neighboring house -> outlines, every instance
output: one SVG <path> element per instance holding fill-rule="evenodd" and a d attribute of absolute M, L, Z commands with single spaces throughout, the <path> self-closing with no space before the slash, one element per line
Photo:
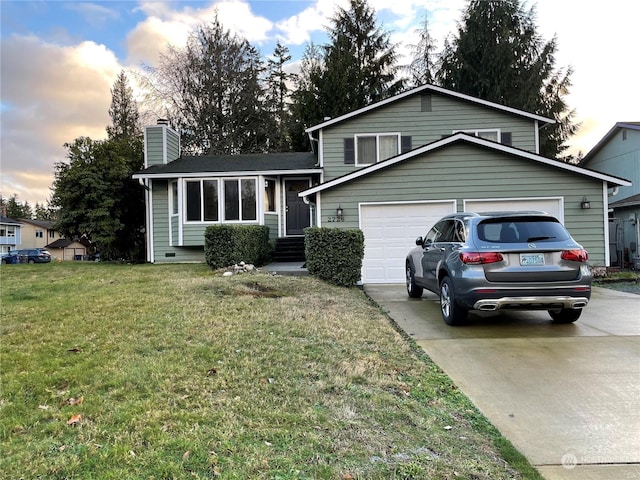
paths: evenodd
<path fill-rule="evenodd" d="M 37 220 L 20 218 L 19 221 L 21 223 L 22 239 L 21 248 L 43 248 L 48 244 L 62 237 L 60 233 L 55 231 L 54 226 L 54 222 L 45 220 Z"/>
<path fill-rule="evenodd" d="M 640 122 L 618 122 L 609 131 L 582 160 L 580 166 L 612 175 L 624 177 L 632 181 L 631 185 L 625 185 L 615 190 L 615 195 L 609 196 L 610 244 L 611 265 L 640 269 L 640 254 L 637 247 L 640 241 Z"/>
<path fill-rule="evenodd" d="M 87 246 L 80 242 L 62 238 L 61 238 L 45 246 L 50 253 L 51 253 L 52 257 L 58 260 L 64 261 L 73 260 L 87 260 Z"/>
<path fill-rule="evenodd" d="M 4 216 L 0 216 L 0 254 L 7 253 L 21 247 L 21 225 L 19 221 Z"/>
<path fill-rule="evenodd" d="M 539 130 L 553 120 L 430 85 L 426 85 L 309 128 L 315 154 L 298 153 L 194 157 L 180 156 L 179 135 L 165 123 L 145 128 L 145 169 L 133 176 L 146 186 L 148 260 L 152 262 L 183 261 L 203 261 L 203 234 L 206 226 L 221 223 L 250 223 L 270 226 L 272 238 L 301 236 L 306 226 L 363 229 L 365 240 L 362 281 L 366 283 L 404 283 L 404 258 L 417 236 L 424 235 L 438 218 L 454 211 L 523 210 L 543 210 L 556 215 L 589 251 L 592 264 L 608 265 L 608 223 L 606 219 L 607 189 L 631 185 L 627 180 L 539 156 Z M 581 206 L 586 198 L 590 208 Z"/>

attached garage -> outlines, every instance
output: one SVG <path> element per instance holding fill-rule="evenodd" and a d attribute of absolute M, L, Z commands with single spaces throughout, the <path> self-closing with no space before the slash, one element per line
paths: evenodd
<path fill-rule="evenodd" d="M 557 217 L 588 251 L 592 265 L 606 265 L 608 261 L 608 226 L 606 219 L 608 189 L 626 183 L 619 179 L 510 147 L 463 134 L 456 134 L 397 156 L 360 169 L 311 188 L 299 194 L 317 205 L 316 225 L 332 228 L 358 228 L 364 232 L 365 246 L 361 282 L 366 283 L 404 283 L 404 259 L 409 250 L 415 246 L 415 238 L 426 234 L 429 228 L 444 215 L 460 211 L 476 211 L 480 212 L 514 210 L 544 211 Z M 341 222 L 332 221 L 338 208 L 344 213 Z M 583 207 L 585 198 L 590 208 Z"/>
<path fill-rule="evenodd" d="M 367 283 L 400 283 L 404 281 L 404 258 L 409 250 L 414 246 L 416 237 L 425 235 L 427 229 L 443 216 L 456 211 L 456 199 L 446 201 L 406 203 L 371 203 L 360 204 L 360 229 L 364 232 L 365 242 L 365 250 L 363 262 L 363 280 Z"/>

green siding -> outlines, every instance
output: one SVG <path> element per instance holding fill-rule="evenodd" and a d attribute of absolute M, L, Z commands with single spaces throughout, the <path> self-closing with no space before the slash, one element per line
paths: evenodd
<path fill-rule="evenodd" d="M 169 214 L 168 191 L 168 182 L 161 180 L 155 180 L 152 182 L 153 208 L 153 239 L 154 259 L 155 263 L 176 262 L 205 262 L 202 239 L 198 245 L 190 247 L 178 247 L 178 232 L 177 217 L 171 218 L 173 246 L 170 245 L 169 238 Z M 167 258 L 167 254 L 172 255 Z"/>
<path fill-rule="evenodd" d="M 264 225 L 269 226 L 269 240 L 275 242 L 278 236 L 278 215 L 274 213 L 266 213 L 264 216 Z"/>
<path fill-rule="evenodd" d="M 610 202 L 615 202 L 631 196 L 640 193 L 640 131 L 636 130 L 620 128 L 609 140 L 593 157 L 586 166 L 591 169 L 626 179 L 632 181 L 632 186 L 626 186 L 620 187 L 618 195 L 610 198 Z M 626 130 L 626 139 L 623 141 L 623 130 Z"/>
<path fill-rule="evenodd" d="M 165 148 L 166 150 L 166 161 L 170 162 L 177 159 L 180 155 L 179 146 L 179 137 L 177 133 L 170 128 L 164 125 L 146 126 L 146 156 L 147 166 L 162 164 L 165 162 Z M 166 133 L 166 146 L 164 145 L 165 131 Z"/>
<path fill-rule="evenodd" d="M 600 181 L 524 159 L 518 159 L 498 152 L 491 153 L 466 145 L 456 145 L 415 158 L 346 183 L 321 193 L 322 225 L 326 227 L 349 228 L 359 228 L 358 205 L 363 202 L 398 202 L 457 199 L 457 210 L 462 212 L 464 200 L 497 198 L 564 197 L 564 223 L 576 240 L 590 252 L 591 264 L 605 264 L 602 186 Z M 328 217 L 334 215 L 339 204 L 343 209 L 345 221 L 338 223 L 328 222 Z M 581 210 L 580 203 L 584 195 L 591 201 L 591 210 Z"/>
<path fill-rule="evenodd" d="M 179 137 L 176 132 L 168 128 L 167 129 L 167 162 L 174 161 L 180 157 L 180 152 L 179 147 L 180 143 L 179 141 Z"/>
<path fill-rule="evenodd" d="M 148 126 L 146 129 L 146 158 L 147 166 L 157 165 L 163 163 L 163 126 Z"/>
<path fill-rule="evenodd" d="M 323 129 L 323 163 L 325 171 L 324 181 L 352 172 L 361 167 L 344 164 L 344 138 L 351 137 L 356 134 L 371 133 L 399 132 L 402 136 L 412 136 L 412 149 L 430 143 L 459 130 L 499 129 L 512 134 L 512 146 L 535 153 L 535 124 L 533 120 L 492 109 L 451 97 L 434 94 L 431 100 L 431 111 L 423 112 L 421 95 L 414 95 L 349 120 L 341 122 L 335 126 Z"/>

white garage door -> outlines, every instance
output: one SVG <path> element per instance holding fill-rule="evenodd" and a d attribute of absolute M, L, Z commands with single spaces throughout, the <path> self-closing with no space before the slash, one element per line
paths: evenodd
<path fill-rule="evenodd" d="M 563 199 L 560 197 L 546 197 L 542 198 L 528 198 L 472 200 L 464 200 L 464 210 L 470 212 L 486 212 L 495 211 L 518 210 L 543 211 L 548 213 L 559 219 L 561 223 L 564 223 L 563 204 Z"/>
<path fill-rule="evenodd" d="M 443 216 L 456 211 L 456 200 L 430 203 L 376 204 L 360 204 L 360 223 L 365 239 L 365 248 L 362 273 L 362 283 L 404 283 L 405 279 L 404 265 L 406 256 L 410 249 L 414 247 L 416 237 L 425 235 L 431 226 Z"/>

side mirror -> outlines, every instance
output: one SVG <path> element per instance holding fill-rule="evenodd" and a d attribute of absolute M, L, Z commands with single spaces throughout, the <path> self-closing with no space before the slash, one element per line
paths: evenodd
<path fill-rule="evenodd" d="M 424 244 L 424 242 L 423 237 L 420 236 L 416 238 L 415 243 L 418 246 L 423 246 Z"/>

